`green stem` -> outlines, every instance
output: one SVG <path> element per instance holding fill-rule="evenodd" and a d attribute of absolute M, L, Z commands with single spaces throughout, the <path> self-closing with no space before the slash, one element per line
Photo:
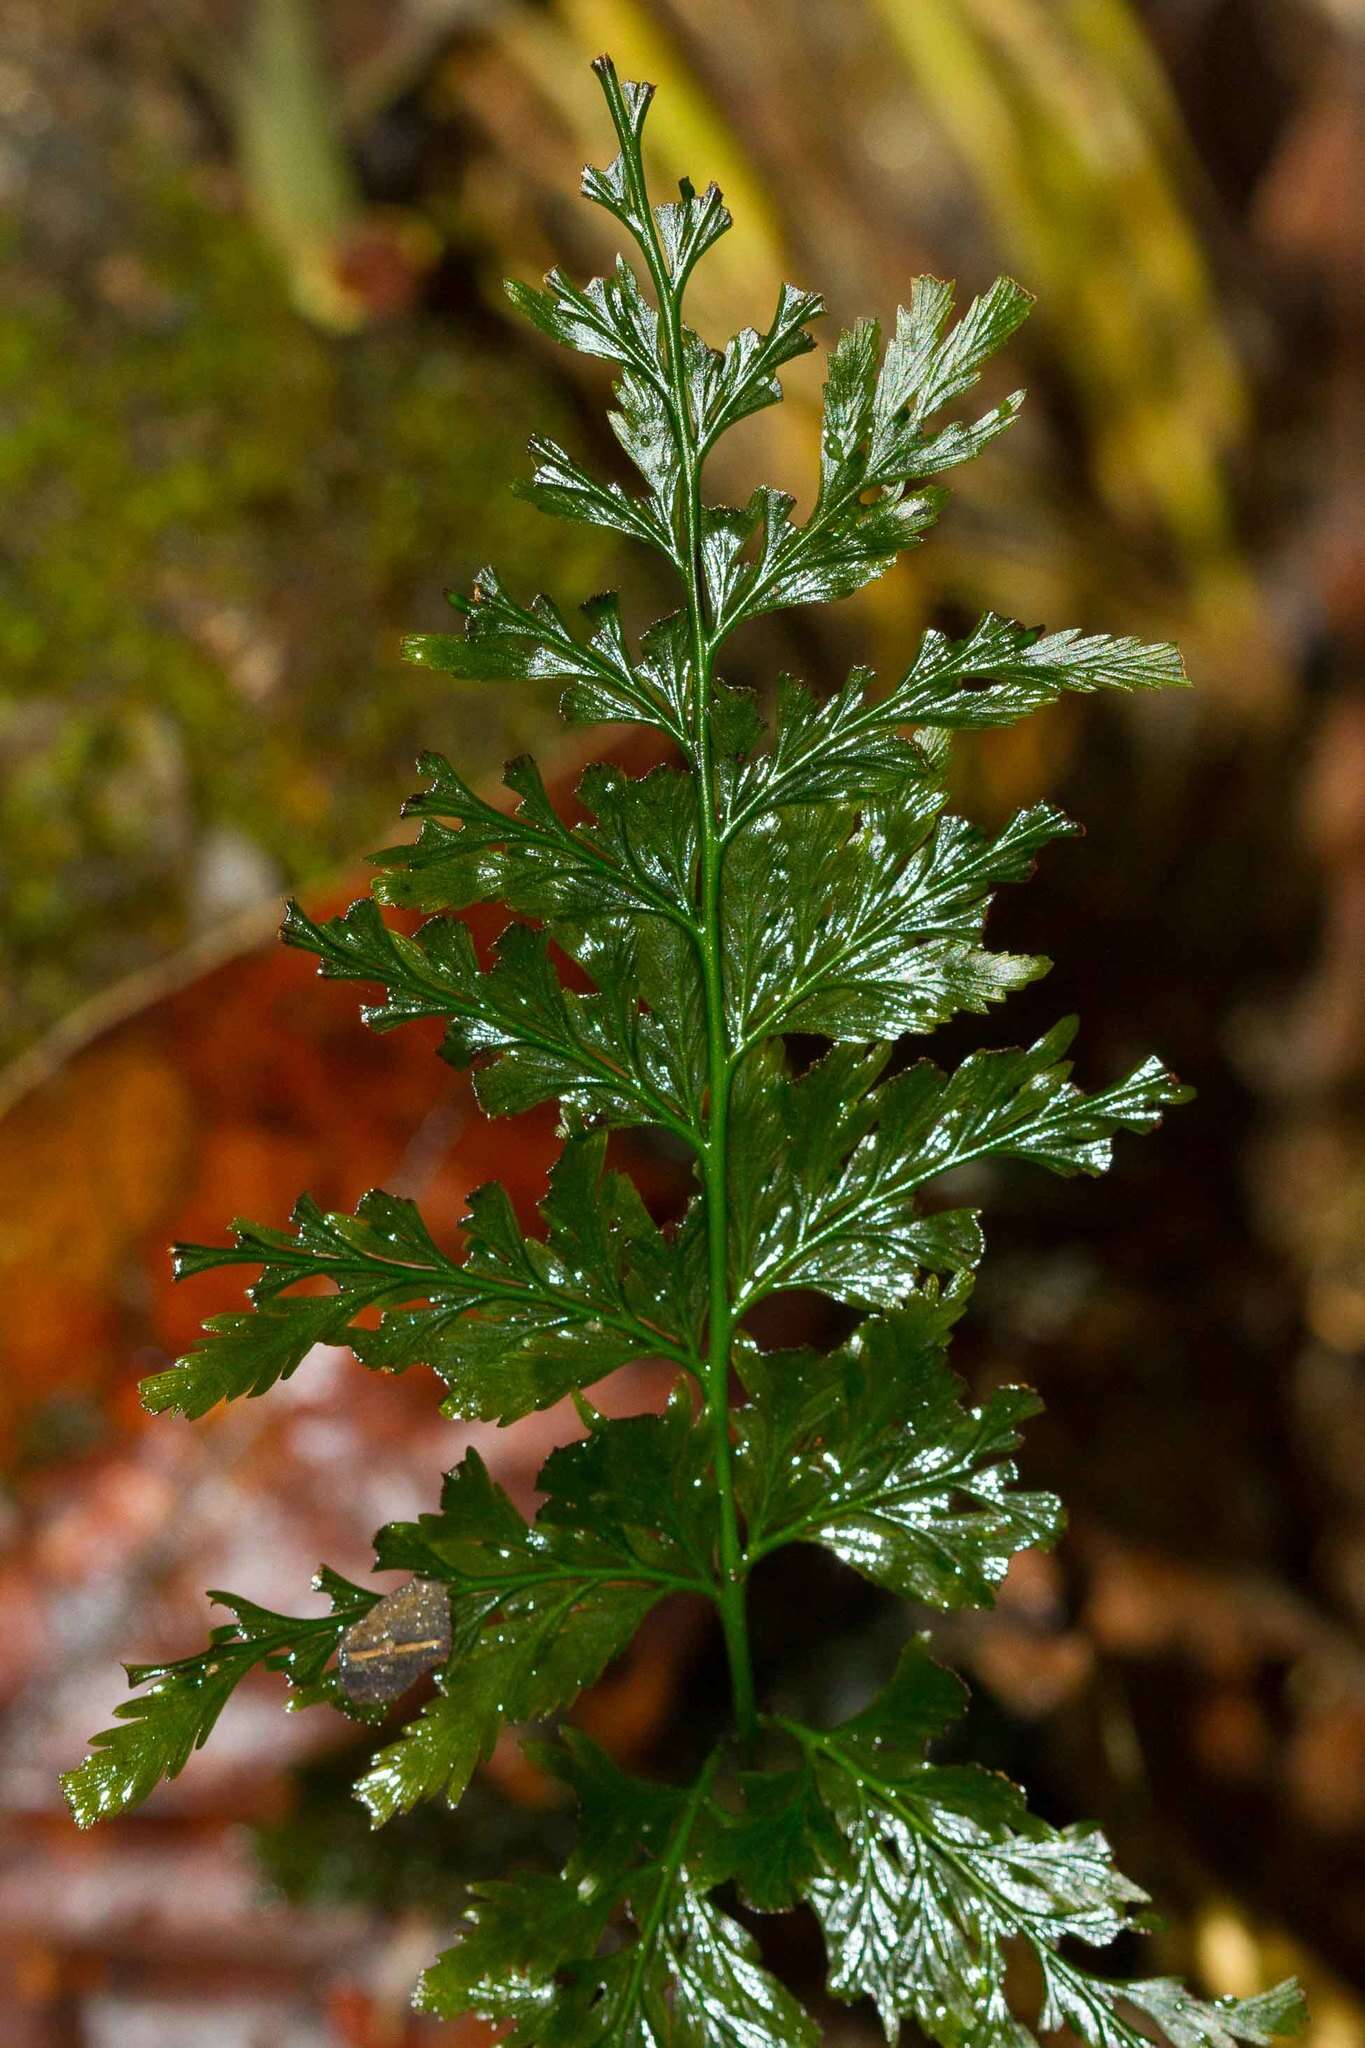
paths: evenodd
<path fill-rule="evenodd" d="M 721 1753 L 718 1748 L 709 1757 L 691 1790 L 671 1836 L 660 1870 L 652 1901 L 641 1927 L 619 2012 L 629 2018 L 638 2002 L 653 1948 L 673 1900 L 673 1888 L 687 1853 L 691 1838 L 720 1760 Z M 611 2038 L 618 2038 L 614 2030 Z"/>
<path fill-rule="evenodd" d="M 727 1140 L 731 1069 L 728 1055 L 720 948 L 720 854 L 716 842 L 709 774 L 701 778 L 703 813 L 702 852 L 703 937 L 701 943 L 708 1032 L 709 1114 L 703 1174 L 708 1226 L 709 1311 L 706 1369 L 707 1405 L 714 1432 L 714 1457 L 720 1505 L 721 1606 L 739 1733 L 746 1742 L 755 1732 L 755 1697 L 747 1625 L 744 1561 L 735 1499 L 729 1405 L 729 1376 L 734 1317 L 728 1282 Z"/>
<path fill-rule="evenodd" d="M 468 1592 L 486 1592 L 504 1596 L 527 1590 L 536 1590 L 548 1583 L 561 1582 L 576 1584 L 656 1584 L 669 1590 L 711 1596 L 715 1589 L 710 1582 L 640 1565 L 592 1569 L 576 1566 L 534 1571 L 518 1575 L 482 1577 L 454 1571 L 446 1582 Z"/>
<path fill-rule="evenodd" d="M 719 1605 L 727 1652 L 738 1734 L 747 1744 L 757 1731 L 757 1720 L 746 1606 L 746 1571 L 735 1492 L 729 1402 L 729 1379 L 735 1318 L 728 1279 L 728 1119 L 732 1071 L 724 995 L 722 954 L 721 885 L 724 848 L 717 824 L 714 761 L 710 717 L 714 648 L 705 625 L 700 458 L 687 390 L 680 302 L 672 284 L 616 76 L 606 69 L 601 73 L 638 217 L 648 231 L 639 238 L 661 312 L 683 484 L 682 503 L 686 592 L 693 660 L 692 740 L 699 809 L 700 918 L 694 936 L 703 979 L 707 1038 L 707 1120 L 700 1158 L 708 1240 L 708 1323 L 704 1369 L 705 1411 L 711 1427 L 719 1513 Z"/>

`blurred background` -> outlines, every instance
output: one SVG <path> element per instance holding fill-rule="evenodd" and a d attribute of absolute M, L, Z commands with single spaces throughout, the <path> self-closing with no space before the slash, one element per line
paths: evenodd
<path fill-rule="evenodd" d="M 765 313 L 779 277 L 826 291 L 835 321 L 892 309 L 916 270 L 958 276 L 965 295 L 1008 268 L 1040 297 L 1006 370 L 1031 388 L 1023 425 L 968 471 L 932 544 L 854 603 L 751 633 L 734 680 L 761 685 L 782 665 L 828 686 L 858 657 L 891 670 L 929 620 L 957 628 L 981 610 L 1181 641 L 1198 690 L 1130 707 L 1078 702 L 959 747 L 960 801 L 987 820 L 1046 793 L 1089 828 L 997 912 L 996 939 L 1059 961 L 986 1035 L 1017 1038 L 1079 1008 L 1081 1075 L 1097 1083 L 1154 1047 L 1201 1093 L 1100 1185 L 981 1177 L 993 1247 L 956 1358 L 975 1386 L 1024 1377 L 1047 1398 L 1025 1462 L 1073 1511 L 1060 1555 L 1021 1557 L 996 1610 L 937 1630 L 976 1688 L 969 1746 L 1026 1781 L 1052 1820 L 1097 1813 L 1169 1917 L 1146 1962 L 1240 1994 L 1297 1968 L 1315 1998 L 1310 2048 L 1357 2048 L 1365 2036 L 1365 700 L 1365 9 L 1360 0 L 127 0 L 7 0 L 0 21 L 0 1348 L 3 2039 L 14 2048 L 387 2048 L 482 2037 L 407 2016 L 410 1982 L 453 1923 L 462 1879 L 563 1850 L 565 1816 L 508 1744 L 455 1818 L 430 1811 L 373 1839 L 347 1794 L 350 1730 L 248 1688 L 183 1778 L 114 1830 L 77 1838 L 54 1785 L 120 1695 L 116 1660 L 199 1649 L 214 1584 L 293 1611 L 319 1558 L 361 1575 L 376 1524 L 418 1510 L 471 1439 L 525 1505 L 562 1412 L 498 1433 L 439 1424 L 428 1377 L 377 1384 L 332 1352 L 274 1397 L 194 1426 L 142 1418 L 134 1388 L 235 1295 L 211 1280 L 173 1296 L 163 1249 L 172 1236 L 217 1239 L 235 1212 L 281 1223 L 301 1187 L 346 1208 L 372 1183 L 419 1195 L 440 1229 L 493 1171 L 533 1204 L 554 1146 L 549 1117 L 489 1128 L 420 1033 L 370 1038 L 352 999 L 270 944 L 286 887 L 329 910 L 365 888 L 364 853 L 388 841 L 421 744 L 486 777 L 528 745 L 566 793 L 585 754 L 544 693 L 458 692 L 396 661 L 398 633 L 442 624 L 441 591 L 493 558 L 518 590 L 654 592 L 640 560 L 520 509 L 508 495 L 533 426 L 608 460 L 602 373 L 513 325 L 498 279 L 601 268 L 613 246 L 574 188 L 606 129 L 587 61 L 600 47 L 662 87 L 650 131 L 658 176 L 720 180 L 738 226 L 699 274 L 694 315 L 713 338 Z M 763 1680 L 800 1698 L 833 1663 L 856 1690 L 888 1669 L 906 1614 L 804 1556 L 756 1588 Z M 673 1614 L 582 1705 L 584 1723 L 633 1766 L 665 1768 L 678 1720 L 714 1711 L 724 1672 L 710 1636 Z M 721 492 L 813 475 L 820 358 L 796 366 L 787 407 L 749 422 L 715 464 Z M 816 1954 L 800 1920 L 765 1935 L 817 2005 Z M 868 2019 L 820 2008 L 831 2042 L 871 2043 Z"/>

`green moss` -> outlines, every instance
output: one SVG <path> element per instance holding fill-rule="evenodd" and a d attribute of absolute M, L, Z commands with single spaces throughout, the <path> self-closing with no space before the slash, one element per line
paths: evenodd
<path fill-rule="evenodd" d="M 182 934 L 207 834 L 230 826 L 291 886 L 349 857 L 390 813 L 419 745 L 443 741 L 428 682 L 397 663 L 398 628 L 440 610 L 433 563 L 458 582 L 499 546 L 515 505 L 496 485 L 521 473 L 526 432 L 557 401 L 528 374 L 427 316 L 342 341 L 315 332 L 294 312 L 249 222 L 211 206 L 177 165 L 114 163 L 128 246 L 107 252 L 91 278 L 55 280 L 13 225 L 4 231 L 11 284 L 0 307 L 0 742 L 7 764 L 0 798 L 0 873 L 9 951 L 19 968 L 0 1018 L 0 1055 L 96 987 L 174 945 Z M 460 748 L 484 768 L 534 736 L 510 724 L 528 709 L 493 696 L 461 714 Z M 601 543 L 544 529 L 546 579 L 592 585 L 608 574 Z"/>

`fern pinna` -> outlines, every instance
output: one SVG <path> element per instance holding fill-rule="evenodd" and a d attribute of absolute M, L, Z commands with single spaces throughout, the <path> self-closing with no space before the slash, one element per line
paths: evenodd
<path fill-rule="evenodd" d="M 771 728 L 717 666 L 730 636 L 763 613 L 854 593 L 924 537 L 945 501 L 938 479 L 1011 425 L 1021 393 L 966 421 L 944 417 L 1028 313 L 1029 294 L 1002 278 L 950 325 L 951 288 L 919 277 L 889 339 L 864 320 L 829 355 L 817 495 L 804 521 L 784 491 L 762 487 L 740 509 L 706 503 L 701 472 L 721 434 L 782 396 L 777 372 L 808 349 L 819 297 L 784 286 L 769 324 L 713 349 L 683 321 L 692 269 L 732 224 L 715 186 L 650 206 L 640 144 L 652 91 L 596 64 L 620 153 L 582 185 L 638 245 L 648 286 L 626 261 L 581 289 L 559 272 L 510 296 L 543 333 L 614 366 L 613 430 L 645 488 L 600 481 L 544 439 L 525 495 L 544 512 L 628 534 L 668 562 L 683 602 L 632 646 L 614 595 L 592 598 L 584 627 L 480 574 L 457 634 L 410 640 L 408 657 L 465 682 L 559 682 L 566 717 L 652 727 L 681 757 L 636 779 L 608 765 L 588 769 L 579 792 L 588 823 L 565 823 L 528 760 L 509 767 L 510 811 L 485 803 L 440 756 L 425 759 L 417 841 L 379 855 L 375 895 L 326 925 L 291 908 L 283 936 L 337 976 L 382 990 L 363 1014 L 377 1030 L 433 1016 L 490 1115 L 557 1100 L 565 1134 L 537 1237 L 524 1234 L 498 1185 L 471 1195 L 462 1256 L 434 1242 L 412 1202 L 372 1192 L 346 1217 L 301 1200 L 289 1230 L 239 1222 L 231 1249 L 180 1248 L 182 1275 L 229 1263 L 259 1268 L 248 1313 L 217 1318 L 202 1346 L 145 1384 L 147 1406 L 191 1416 L 286 1379 L 318 1343 L 348 1343 L 366 1367 L 434 1367 L 451 1416 L 506 1423 L 573 1395 L 585 1433 L 549 1457 L 529 1525 L 471 1451 L 449 1476 L 436 1511 L 378 1532 L 375 1565 L 411 1578 L 387 1599 L 324 1571 L 325 1616 L 285 1618 L 235 1596 L 203 1655 L 128 1673 L 138 1692 L 64 1784 L 81 1823 L 122 1811 L 182 1768 L 247 1670 L 282 1670 L 298 1705 L 321 1700 L 371 1719 L 427 1668 L 437 1688 L 356 1788 L 377 1824 L 431 1797 L 456 1802 L 504 1725 L 545 1722 L 593 1682 L 659 1601 L 686 1592 L 714 1603 L 729 1658 L 734 1726 L 688 1784 L 633 1779 L 571 1727 L 536 1752 L 579 1804 L 580 1842 L 567 1867 L 476 1886 L 464 1928 L 419 1984 L 422 2010 L 487 2015 L 523 2044 L 809 2044 L 814 2022 L 760 1959 L 761 1916 L 806 1902 L 822 1924 L 833 1996 L 874 2002 L 890 2037 L 905 2018 L 948 2048 L 1018 2048 L 1063 2025 L 1097 2048 L 1141 2048 L 1154 2024 L 1176 2048 L 1269 2042 L 1302 2016 L 1292 1983 L 1254 1999 L 1201 2001 L 1168 1977 L 1117 1982 L 1076 1959 L 1141 1924 L 1143 1900 L 1093 1827 L 1051 1828 L 1000 1775 L 931 1761 L 932 1744 L 963 1709 L 963 1687 L 913 1638 L 879 1698 L 833 1728 L 772 1715 L 754 1695 L 745 1584 L 756 1563 L 788 1544 L 820 1544 L 882 1589 L 936 1609 L 987 1605 L 1014 1552 L 1057 1536 L 1059 1503 L 1018 1486 L 1012 1456 L 1035 1397 L 1010 1386 L 969 1407 L 945 1357 L 984 1246 L 973 1210 L 920 1206 L 920 1191 L 965 1162 L 1011 1156 L 1065 1175 L 1103 1171 L 1116 1131 L 1148 1131 L 1185 1092 L 1155 1058 L 1091 1095 L 1071 1083 L 1066 1022 L 1025 1050 L 975 1053 L 954 1071 L 891 1061 L 893 1041 L 998 1002 L 1048 964 L 982 946 L 991 889 L 1027 877 L 1038 849 L 1073 827 L 1041 803 L 992 836 L 945 812 L 950 732 L 1010 723 L 1068 691 L 1154 689 L 1185 680 L 1173 646 L 1033 630 L 990 615 L 961 641 L 931 631 L 889 688 L 860 670 L 826 700 L 784 679 Z M 696 1188 L 680 1224 L 657 1226 L 630 1179 L 605 1167 L 608 1130 L 662 1126 L 691 1157 Z M 837 1351 L 763 1352 L 745 1326 L 759 1302 L 799 1287 L 863 1317 Z M 583 1390 L 643 1357 L 677 1368 L 664 1412 L 607 1420 Z M 486 968 L 455 911 L 495 899 L 515 912 Z M 1034 1955 L 1032 2022 L 1007 2004 L 1006 1956 Z M 434 912 L 412 937 L 385 924 L 383 904 Z M 792 1035 L 828 1048 L 798 1066 Z"/>

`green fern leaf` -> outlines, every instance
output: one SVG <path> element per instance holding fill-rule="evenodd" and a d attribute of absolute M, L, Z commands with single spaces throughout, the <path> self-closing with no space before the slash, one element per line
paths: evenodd
<path fill-rule="evenodd" d="M 84 1763 L 62 1775 L 62 1790 L 78 1826 L 85 1828 L 143 1802 L 162 1780 L 174 1780 L 209 1736 L 237 1685 L 258 1666 L 283 1672 L 303 1703 L 322 1697 L 340 1705 L 336 1688 L 323 1685 L 323 1672 L 344 1630 L 370 1610 L 378 1597 L 324 1568 L 315 1583 L 330 1596 L 330 1613 L 316 1618 L 283 1617 L 234 1594 L 211 1592 L 208 1598 L 233 1612 L 234 1620 L 213 1630 L 207 1651 L 172 1663 L 125 1666 L 130 1685 L 149 1689 L 114 1709 L 117 1725 L 94 1735 Z"/>
<path fill-rule="evenodd" d="M 725 1823 L 710 1797 L 715 1758 L 688 1791 L 629 1779 L 581 1737 L 572 1737 L 560 1751 L 542 1754 L 577 1793 L 585 1826 L 578 1850 L 562 1875 L 477 1886 L 465 1933 L 423 1976 L 418 2008 L 448 2018 L 470 2011 L 511 2025 L 510 2041 L 522 2048 L 573 2042 L 591 2048 L 630 2043 L 635 2048 L 741 2048 L 767 2042 L 775 2048 L 814 2048 L 818 2031 L 790 1994 L 759 1964 L 753 1937 L 709 1901 L 695 1873 L 705 1868 L 709 1844 Z M 601 1955 L 603 1933 L 615 1921 L 621 1944 Z"/>
<path fill-rule="evenodd" d="M 1041 1406 L 1029 1389 L 998 1388 L 981 1408 L 968 1408 L 943 1356 L 950 1330 L 966 1303 L 967 1286 L 959 1280 L 940 1293 L 933 1284 L 885 1317 L 868 1320 L 840 1354 L 751 1354 L 742 1366 L 753 1403 L 743 1411 L 738 1483 L 746 1516 L 751 1560 L 794 1541 L 818 1543 L 875 1582 L 908 1599 L 941 1607 L 989 1606 L 1015 1551 L 1056 1540 L 1061 1521 L 1059 1504 L 1051 1494 L 1014 1491 L 1019 1426 Z"/>
<path fill-rule="evenodd" d="M 355 1217 L 325 1214 L 307 1197 L 295 1208 L 295 1235 L 239 1221 L 234 1247 L 178 1246 L 177 1275 L 182 1278 L 224 1265 L 260 1265 L 262 1274 L 250 1292 L 255 1312 L 213 1318 L 208 1341 L 142 1385 L 145 1406 L 199 1416 L 221 1400 L 259 1394 L 294 1371 L 317 1343 L 349 1344 L 367 1367 L 388 1372 L 429 1364 L 449 1388 L 446 1413 L 507 1422 L 592 1383 L 631 1358 L 654 1355 L 689 1362 L 699 1280 L 684 1254 L 658 1233 L 629 1179 L 603 1174 L 604 1140 L 599 1135 L 570 1143 L 556 1166 L 542 1212 L 548 1230 L 544 1241 L 524 1236 L 503 1190 L 493 1183 L 472 1194 L 465 1222 L 467 1256 L 457 1263 L 435 1244 L 413 1203 L 375 1191 L 363 1198 Z M 325 1297 L 293 1295 L 294 1285 L 330 1280 L 337 1292 Z M 356 1322 L 362 1310 L 383 1309 L 375 1329 Z"/>
<path fill-rule="evenodd" d="M 285 1380 L 317 1344 L 346 1344 L 372 1370 L 435 1369 L 451 1415 L 504 1424 L 572 1397 L 583 1433 L 546 1459 L 529 1521 L 471 1451 L 445 1481 L 439 1509 L 378 1531 L 375 1562 L 410 1579 L 385 1599 L 326 1575 L 332 1614 L 298 1621 L 223 1595 L 234 1616 L 201 1656 L 129 1672 L 138 1687 L 65 1786 L 81 1823 L 121 1810 L 182 1769 L 248 1671 L 284 1671 L 296 1706 L 326 1700 L 372 1721 L 394 1683 L 432 1673 L 435 1690 L 361 1775 L 358 1791 L 376 1825 L 428 1798 L 455 1802 L 505 1733 L 559 1715 L 612 1664 L 659 1603 L 682 1595 L 715 1613 L 731 1679 L 733 1730 L 682 1783 L 633 1779 L 576 1733 L 535 1754 L 578 1802 L 579 1842 L 565 1867 L 476 1886 L 459 1937 L 422 1980 L 425 2011 L 483 2015 L 517 2048 L 814 2048 L 816 2030 L 738 1917 L 809 1904 L 823 1927 L 835 1997 L 872 2000 L 892 2038 L 906 2019 L 946 2048 L 1030 2048 L 1061 2027 L 1093 2048 L 1140 2048 L 1155 2025 L 1172 2048 L 1264 2048 L 1303 2019 L 1293 1984 L 1247 1999 L 1200 1999 L 1165 1976 L 1118 1983 L 1075 1959 L 1141 1928 L 1142 1899 L 1094 1828 L 1046 1826 L 1007 1780 L 932 1756 L 965 1691 L 913 1640 L 883 1693 L 832 1731 L 762 1712 L 748 1640 L 747 1580 L 780 1547 L 814 1543 L 895 1598 L 941 1609 L 988 1606 L 1016 1553 L 1056 1537 L 1059 1503 L 1022 1482 L 1015 1455 L 1035 1396 L 1006 1385 L 973 1405 L 946 1358 L 984 1243 L 971 1196 L 987 1162 L 1032 1162 L 1060 1175 L 1103 1172 L 1118 1131 L 1147 1132 L 1188 1093 L 1155 1058 L 1089 1095 L 1070 1080 L 1068 1022 L 1023 1050 L 976 1052 L 952 1072 L 897 1056 L 897 1040 L 994 1007 L 1049 965 L 985 945 L 992 892 L 1026 879 L 1041 848 L 1076 828 L 1045 803 L 989 834 L 947 812 L 952 731 L 1007 724 L 1068 694 L 1133 693 L 1185 683 L 1170 644 L 1028 627 L 990 613 L 961 640 L 932 629 L 888 686 L 860 667 L 825 701 L 784 677 L 770 727 L 719 671 L 728 636 L 765 613 L 856 593 L 925 537 L 947 502 L 941 479 L 1009 429 L 1023 395 L 973 396 L 1032 301 L 1001 277 L 954 319 L 952 286 L 915 278 L 890 333 L 858 321 L 830 349 L 811 510 L 766 484 L 737 507 L 709 501 L 703 467 L 722 433 L 782 397 L 780 371 L 811 348 L 819 297 L 783 284 L 770 320 L 713 347 L 686 319 L 688 280 L 733 223 L 714 185 L 651 201 L 642 148 L 652 89 L 597 63 L 618 154 L 583 175 L 583 192 L 623 227 L 635 254 L 580 287 L 559 270 L 508 295 L 540 333 L 610 367 L 609 425 L 634 477 L 600 477 L 541 435 L 521 495 L 542 512 L 639 540 L 678 578 L 677 608 L 636 635 L 610 592 L 568 617 L 548 596 L 519 601 L 489 568 L 454 602 L 459 629 L 407 640 L 406 657 L 463 683 L 555 685 L 569 721 L 643 724 L 673 752 L 643 775 L 590 766 L 562 815 L 529 760 L 508 764 L 506 808 L 473 790 L 440 755 L 423 756 L 417 840 L 376 855 L 373 896 L 323 923 L 291 907 L 283 935 L 331 977 L 371 985 L 374 1029 L 429 1019 L 490 1115 L 556 1102 L 565 1142 L 533 1233 L 496 1185 L 471 1195 L 458 1253 L 437 1244 L 413 1204 L 375 1191 L 348 1217 L 301 1200 L 289 1231 L 240 1222 L 232 1246 L 179 1248 L 182 1277 L 233 1264 L 258 1269 L 246 1312 L 213 1319 L 205 1342 L 144 1386 L 148 1406 L 194 1414 Z M 770 1295 L 804 1288 L 854 1311 L 832 1351 L 762 1352 L 748 1320 Z M 606 1167 L 609 1130 L 652 1127 L 690 1180 L 659 1223 L 630 1179 Z M 652 1358 L 675 1376 L 662 1412 L 607 1418 L 584 1393 L 619 1367 Z M 1042 1986 L 1032 2026 L 1013 2010 L 1004 1958 L 1031 1950 Z M 487 953 L 462 911 L 497 902 L 513 914 Z"/>

